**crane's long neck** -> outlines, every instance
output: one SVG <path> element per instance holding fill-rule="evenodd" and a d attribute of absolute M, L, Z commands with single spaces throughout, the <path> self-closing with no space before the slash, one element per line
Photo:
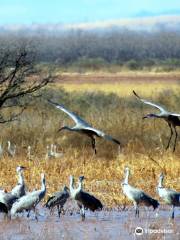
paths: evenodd
<path fill-rule="evenodd" d="M 70 179 L 70 183 L 69 188 L 70 188 L 70 192 L 73 192 L 74 190 L 74 179 L 71 175 Z"/>
<path fill-rule="evenodd" d="M 79 187 L 75 190 L 78 192 L 81 191 L 83 187 L 83 183 L 82 182 L 84 181 L 79 179 L 78 186 Z"/>
<path fill-rule="evenodd" d="M 11 148 L 11 143 L 12 142 L 8 141 L 8 150 L 12 149 Z"/>
<path fill-rule="evenodd" d="M 24 185 L 24 179 L 23 172 L 22 171 L 18 171 L 18 184 L 23 185 Z"/>
<path fill-rule="evenodd" d="M 123 183 L 128 185 L 129 171 L 129 169 L 126 169 L 124 181 L 125 182 Z"/>
<path fill-rule="evenodd" d="M 161 176 L 159 177 L 158 188 L 163 188 L 163 176 Z"/>
<path fill-rule="evenodd" d="M 54 146 L 55 145 L 51 144 L 50 152 L 53 156 L 54 152 Z"/>
<path fill-rule="evenodd" d="M 46 185 L 45 178 L 42 180 L 41 189 L 43 192 L 46 192 Z"/>
<path fill-rule="evenodd" d="M 64 127 L 61 127 L 58 131 L 58 132 L 64 130 L 73 131 L 77 131 L 73 128 L 75 127 L 62 126 Z"/>

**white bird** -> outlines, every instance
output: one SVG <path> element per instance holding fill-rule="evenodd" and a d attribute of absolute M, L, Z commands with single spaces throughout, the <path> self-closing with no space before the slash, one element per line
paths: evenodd
<path fill-rule="evenodd" d="M 123 183 L 121 184 L 123 192 L 128 198 L 129 199 L 133 202 L 135 209 L 135 216 L 138 216 L 139 218 L 139 204 L 141 204 L 150 207 L 151 205 L 154 209 L 155 210 L 159 205 L 158 201 L 152 198 L 147 194 L 143 191 L 130 185 L 128 182 L 128 179 L 130 171 L 128 167 L 126 167 L 125 170 L 125 178 Z"/>
<path fill-rule="evenodd" d="M 57 103 L 53 102 L 50 100 L 47 101 L 50 103 L 56 106 L 56 108 L 60 109 L 61 110 L 67 114 L 72 118 L 75 123 L 75 126 L 73 127 L 64 126 L 59 129 L 58 131 L 66 130 L 78 132 L 87 135 L 90 139 L 91 137 L 92 147 L 96 155 L 96 143 L 95 136 L 106 139 L 107 140 L 111 141 L 119 145 L 120 148 L 120 142 L 109 135 L 107 135 L 103 132 L 94 128 L 81 118 L 76 114 L 68 110 L 61 105 Z"/>
<path fill-rule="evenodd" d="M 167 122 L 171 132 L 170 135 L 170 136 L 166 149 L 168 149 L 173 135 L 173 130 L 174 128 L 175 136 L 175 140 L 173 148 L 173 151 L 175 151 L 177 138 L 178 134 L 175 127 L 180 126 L 180 118 L 179 120 L 180 114 L 175 113 L 167 111 L 167 110 L 158 104 L 156 104 L 141 98 L 139 96 L 135 91 L 133 91 L 134 95 L 142 102 L 145 104 L 152 106 L 158 109 L 161 112 L 154 114 L 156 113 L 150 113 L 143 117 L 143 119 L 148 118 L 159 118 L 163 119 Z"/>
<path fill-rule="evenodd" d="M 25 195 L 26 194 L 25 189 L 25 183 L 24 181 L 23 170 L 26 168 L 22 166 L 18 166 L 16 169 L 16 170 L 18 177 L 18 184 L 11 190 L 11 194 L 12 194 L 18 198 L 19 198 Z"/>
<path fill-rule="evenodd" d="M 7 150 L 8 154 L 10 157 L 14 157 L 16 153 L 16 145 L 13 145 L 13 147 L 10 141 L 8 141 L 8 146 Z"/>
<path fill-rule="evenodd" d="M 2 144 L 0 144 L 0 159 L 3 155 L 3 151 L 4 153 L 3 149 Z"/>
<path fill-rule="evenodd" d="M 162 198 L 166 204 L 171 205 L 172 205 L 172 213 L 171 218 L 174 219 L 174 208 L 176 207 L 180 207 L 180 192 L 174 191 L 176 190 L 169 189 L 164 187 L 163 184 L 164 177 L 163 173 L 161 173 L 159 179 L 157 190 L 158 194 L 159 194 L 160 198 Z"/>
<path fill-rule="evenodd" d="M 54 144 L 51 144 L 49 148 L 49 144 L 46 148 L 47 150 L 45 158 L 46 160 L 50 159 L 55 158 L 54 153 Z"/>
<path fill-rule="evenodd" d="M 78 188 L 75 189 L 74 186 L 74 177 L 72 176 L 70 176 L 70 194 L 72 199 L 76 200 L 77 203 L 80 209 L 80 213 L 82 218 L 82 221 L 85 220 L 85 209 L 88 209 L 94 212 L 94 211 L 98 210 L 102 210 L 103 206 L 99 199 L 98 199 L 92 195 L 87 192 L 85 192 L 82 188 L 82 183 L 84 179 L 84 176 L 80 176 L 79 179 L 79 183 Z"/>
<path fill-rule="evenodd" d="M 27 156 L 28 160 L 32 160 L 31 148 L 30 144 L 27 148 Z"/>
<path fill-rule="evenodd" d="M 39 202 L 44 198 L 46 191 L 46 185 L 45 176 L 43 172 L 41 175 L 41 188 L 40 190 L 36 190 L 32 192 L 28 193 L 24 196 L 17 200 L 13 205 L 11 209 L 11 216 L 15 216 L 16 214 L 25 210 L 30 212 L 30 210 L 34 210 L 35 214 L 35 219 L 38 220 L 37 215 L 36 207 Z M 28 215 L 29 217 L 29 212 Z"/>

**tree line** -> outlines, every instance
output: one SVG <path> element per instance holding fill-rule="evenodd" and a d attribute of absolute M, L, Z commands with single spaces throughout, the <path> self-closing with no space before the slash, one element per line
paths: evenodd
<path fill-rule="evenodd" d="M 93 60 L 98 59 L 103 63 L 110 64 L 119 64 L 119 65 L 132 60 L 143 63 L 145 65 L 152 65 L 159 61 L 169 61 L 169 59 L 173 60 L 173 64 L 179 65 L 180 51 L 180 32 L 168 31 L 147 32 L 143 31 L 135 31 L 113 29 L 105 31 L 91 31 L 73 30 L 61 33 L 61 34 L 50 35 L 43 33 L 34 36 L 29 34 L 27 37 L 24 33 L 14 34 L 11 33 L 7 34 L 0 33 L 0 46 L 8 46 L 15 49 L 16 45 L 23 41 L 30 41 L 36 51 L 37 56 L 36 60 L 39 62 L 54 63 L 61 65 L 69 65 L 77 62 L 89 59 Z"/>

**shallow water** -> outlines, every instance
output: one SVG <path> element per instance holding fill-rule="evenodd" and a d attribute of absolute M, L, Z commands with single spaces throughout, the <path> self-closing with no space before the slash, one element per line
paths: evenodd
<path fill-rule="evenodd" d="M 2 213 L 0 217 L 0 239 L 3 240 L 7 239 L 10 240 L 28 240 L 32 239 L 37 240 L 43 239 L 46 240 L 55 239 L 75 240 L 80 239 L 91 240 L 110 240 L 108 239 L 115 240 L 146 239 L 152 239 L 156 240 L 160 239 L 169 240 L 180 240 L 180 209 L 176 208 L 175 213 L 176 216 L 174 221 L 170 220 L 169 216 L 170 214 L 170 209 L 168 206 L 160 209 L 158 215 L 156 211 L 151 211 L 144 208 L 140 208 L 140 219 L 134 217 L 134 209 L 131 207 L 123 211 L 114 210 L 108 211 L 104 210 L 104 211 L 93 213 L 86 210 L 86 220 L 82 222 L 79 214 L 75 209 L 73 212 L 68 212 L 59 219 L 56 211 L 51 215 L 48 210 L 47 210 L 39 206 L 39 212 L 38 223 L 34 218 L 33 212 L 28 220 L 25 215 L 20 215 L 12 220 L 4 219 Z M 142 235 L 135 234 L 135 229 L 140 226 L 144 232 Z"/>

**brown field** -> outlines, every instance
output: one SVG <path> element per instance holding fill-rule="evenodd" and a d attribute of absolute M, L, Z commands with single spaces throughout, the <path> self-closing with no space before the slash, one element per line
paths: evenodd
<path fill-rule="evenodd" d="M 9 158 L 5 152 L 3 156 L 0 160 L 0 186 L 9 190 L 17 183 L 15 169 L 18 164 L 26 165 L 25 178 L 29 190 L 40 187 L 40 173 L 45 171 L 47 182 L 47 193 L 46 198 L 65 184 L 69 185 L 69 175 L 71 174 L 77 177 L 82 174 L 86 176 L 85 189 L 92 193 L 100 199 L 108 210 L 120 206 L 120 209 L 130 204 L 122 193 L 120 184 L 123 179 L 124 167 L 129 166 L 131 170 L 130 183 L 144 190 L 157 199 L 156 188 L 158 177 L 160 172 L 164 172 L 166 176 L 165 181 L 166 186 L 180 191 L 180 140 L 178 137 L 176 153 L 172 153 L 172 146 L 166 152 L 165 148 L 170 133 L 166 123 L 161 120 L 142 120 L 143 115 L 153 110 L 151 107 L 145 106 L 138 102 L 132 94 L 133 89 L 143 96 L 165 105 L 169 110 L 180 112 L 180 74 L 139 74 L 128 73 L 116 76 L 112 75 L 97 76 L 92 75 L 58 76 L 59 80 L 43 91 L 44 96 L 60 102 L 83 117 L 94 126 L 110 134 L 120 140 L 122 144 L 121 152 L 119 154 L 117 147 L 109 142 L 97 139 L 97 156 L 94 155 L 90 145 L 89 139 L 78 134 L 66 132 L 57 133 L 57 129 L 63 123 L 71 126 L 72 121 L 63 113 L 54 109 L 43 99 L 35 101 L 21 117 L 20 121 L 3 125 L 0 138 L 4 148 L 7 148 L 7 140 L 10 139 L 12 143 L 17 145 L 17 153 L 14 159 Z M 57 144 L 58 150 L 64 153 L 63 158 L 45 160 L 46 146 L 46 145 L 53 143 Z M 30 160 L 27 159 L 26 153 L 28 144 L 32 146 L 32 156 Z M 180 127 L 178 131 L 180 134 Z"/>

